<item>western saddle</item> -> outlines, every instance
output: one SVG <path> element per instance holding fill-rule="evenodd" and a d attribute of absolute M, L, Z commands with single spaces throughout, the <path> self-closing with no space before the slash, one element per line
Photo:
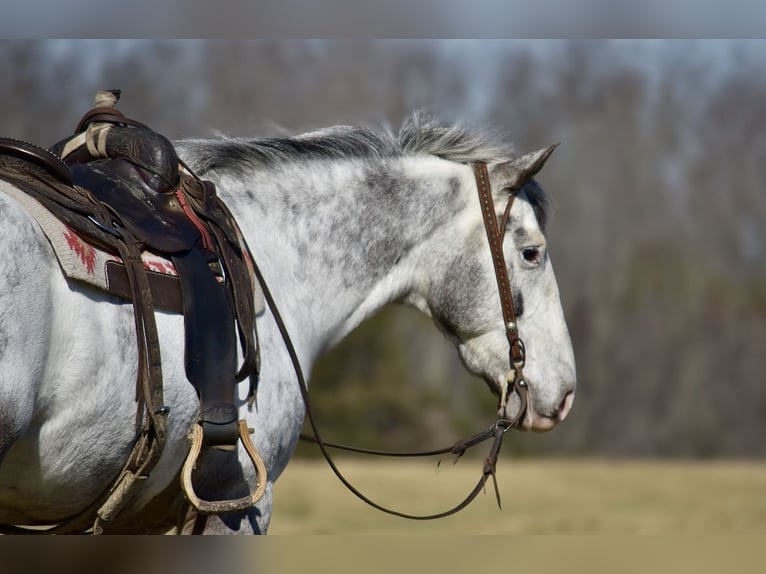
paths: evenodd
<path fill-rule="evenodd" d="M 142 124 L 124 116 L 115 106 L 120 90 L 98 91 L 95 107 L 84 115 L 72 136 L 45 150 L 24 142 L 0 138 L 0 175 L 37 200 L 84 240 L 121 258 L 128 281 L 134 310 L 138 350 L 137 401 L 137 437 L 128 461 L 109 490 L 82 513 L 56 528 L 57 533 L 81 530 L 89 523 L 97 533 L 130 501 L 136 479 L 145 478 L 158 460 L 165 443 L 169 408 L 163 402 L 161 357 L 154 315 L 155 301 L 174 298 L 161 292 L 167 286 L 180 292 L 185 332 L 185 374 L 200 398 L 200 415 L 190 434 L 191 449 L 180 473 L 185 497 L 200 514 L 218 514 L 251 508 L 262 495 L 266 484 L 266 470 L 252 442 L 245 420 L 238 420 L 236 384 L 250 378 L 249 403 L 255 400 L 259 361 L 255 329 L 255 283 L 251 255 L 236 223 L 211 182 L 199 179 L 178 157 L 169 140 Z M 191 476 L 202 448 L 235 451 L 240 440 L 256 469 L 257 485 L 249 495 L 236 500 L 206 501 L 196 496 Z M 144 249 L 169 258 L 175 267 L 179 283 L 151 281 L 140 256 Z M 241 367 L 237 370 L 237 334 L 243 354 Z"/>

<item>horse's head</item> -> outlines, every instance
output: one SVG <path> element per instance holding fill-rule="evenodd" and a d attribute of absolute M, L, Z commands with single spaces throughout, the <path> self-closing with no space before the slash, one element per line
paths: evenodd
<path fill-rule="evenodd" d="M 489 165 L 489 178 L 499 224 L 506 223 L 503 245 L 519 336 L 525 347 L 524 378 L 529 388 L 529 406 L 520 428 L 541 431 L 549 430 L 564 419 L 572 406 L 576 383 L 574 354 L 563 313 L 545 234 L 546 200 L 544 192 L 533 179 L 553 151 L 552 147 L 506 162 Z M 471 175 L 464 185 L 468 196 L 464 213 L 458 216 L 451 236 L 440 248 L 441 272 L 429 287 L 426 296 L 429 314 L 457 346 L 463 363 L 472 372 L 482 377 L 499 397 L 504 392 L 512 368 L 497 282 L 481 212 L 476 182 Z M 520 407 L 520 398 L 515 394 L 509 398 L 507 416 L 515 416 Z M 512 194 L 516 196 L 508 218 L 503 219 L 503 211 Z"/>

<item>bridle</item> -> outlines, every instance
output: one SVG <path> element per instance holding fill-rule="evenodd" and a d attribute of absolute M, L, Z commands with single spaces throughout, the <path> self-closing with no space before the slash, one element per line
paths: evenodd
<path fill-rule="evenodd" d="M 503 251 L 503 244 L 508 220 L 518 190 L 512 190 L 498 226 L 486 162 L 477 162 L 473 165 L 486 233 L 492 257 L 506 335 L 509 345 L 509 357 L 512 370 L 508 376 L 507 383 L 501 394 L 500 407 L 505 411 L 508 391 L 513 388 L 525 404 L 522 410 L 526 412 L 527 384 L 523 377 L 523 368 L 525 364 L 525 347 L 519 333 L 513 296 Z"/>
<path fill-rule="evenodd" d="M 475 162 L 473 166 L 484 223 L 493 263 L 509 350 L 511 368 L 504 387 L 501 391 L 497 419 L 489 428 L 469 438 L 445 448 L 418 452 L 395 452 L 374 450 L 331 443 L 322 440 L 310 403 L 307 384 L 295 350 L 283 320 L 258 266 L 254 264 L 254 269 L 292 362 L 298 381 L 307 416 L 314 436 L 310 438 L 301 434 L 302 439 L 316 443 L 334 474 L 353 494 L 372 507 L 389 514 L 415 520 L 430 520 L 453 515 L 469 505 L 484 488 L 488 478 L 492 478 L 498 506 L 502 506 L 496 479 L 496 465 L 504 435 L 509 429 L 519 426 L 526 416 L 528 405 L 528 387 L 523 375 L 525 360 L 525 347 L 519 335 L 513 296 L 503 250 L 505 230 L 517 190 L 512 190 L 499 225 L 497 219 L 486 162 Z M 459 459 L 468 449 L 490 439 L 494 439 L 488 455 L 484 462 L 481 476 L 473 490 L 458 504 L 446 511 L 428 515 L 412 515 L 387 508 L 371 500 L 352 485 L 339 470 L 329 452 L 330 448 L 382 456 L 401 457 L 418 457 L 454 454 Z M 507 419 L 506 410 L 508 398 L 513 391 L 520 399 L 519 411 L 515 417 Z"/>

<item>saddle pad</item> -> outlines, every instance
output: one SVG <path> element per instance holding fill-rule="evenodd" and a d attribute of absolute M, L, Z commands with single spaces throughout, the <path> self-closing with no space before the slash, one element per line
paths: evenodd
<path fill-rule="evenodd" d="M 130 290 L 127 286 L 127 277 L 120 257 L 104 251 L 86 242 L 69 227 L 58 219 L 38 201 L 0 178 L 0 191 L 11 197 L 23 207 L 36 221 L 52 246 L 63 272 L 66 277 L 80 281 L 110 293 L 129 299 Z M 156 304 L 159 308 L 180 313 L 182 309 L 180 286 L 174 279 L 179 277 L 175 267 L 170 260 L 148 251 L 142 251 L 142 259 L 148 274 Z M 260 286 L 255 284 L 255 314 L 261 313 L 264 309 L 264 302 Z"/>

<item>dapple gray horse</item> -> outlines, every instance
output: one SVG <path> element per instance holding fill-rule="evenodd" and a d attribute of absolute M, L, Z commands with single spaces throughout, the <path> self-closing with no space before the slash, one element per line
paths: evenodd
<path fill-rule="evenodd" d="M 289 138 L 257 140 L 223 138 L 176 141 L 179 156 L 202 177 L 213 181 L 240 225 L 291 334 L 304 373 L 321 354 L 383 306 L 392 302 L 407 303 L 432 318 L 437 327 L 454 343 L 465 366 L 500 394 L 509 371 L 508 349 L 495 279 L 470 161 L 487 161 L 497 206 L 506 205 L 510 180 L 526 182 L 511 211 L 504 246 L 521 336 L 526 344 L 526 374 L 530 403 L 521 427 L 526 430 L 549 430 L 565 418 L 572 405 L 576 381 L 574 358 L 544 233 L 547 198 L 532 178 L 540 167 L 540 152 L 514 159 L 510 149 L 488 137 L 414 115 L 397 133 L 339 126 Z M 0 264 L 0 524 L 52 525 L 80 512 L 108 486 L 123 465 L 134 437 L 136 352 L 132 304 L 64 279 L 48 241 L 28 212 L 4 193 L 0 193 L 3 252 Z M 285 468 L 295 448 L 304 417 L 304 407 L 288 354 L 268 308 L 256 321 L 262 362 L 256 406 L 246 405 L 247 384 L 242 384 L 240 414 L 254 430 L 254 441 L 269 469 L 266 494 L 252 510 L 209 520 L 206 533 L 266 533 L 271 518 L 274 482 Z M 184 375 L 182 316 L 160 312 L 156 313 L 162 351 L 166 403 L 170 408 L 168 442 L 162 457 L 115 529 L 132 532 L 173 527 L 176 516 L 153 501 L 174 482 L 189 447 L 187 435 L 197 416 L 197 397 Z M 254 473 L 247 457 L 209 451 L 200 461 L 199 492 L 213 499 L 240 497 Z M 509 410 L 520 409 L 517 396 L 510 399 Z"/>

